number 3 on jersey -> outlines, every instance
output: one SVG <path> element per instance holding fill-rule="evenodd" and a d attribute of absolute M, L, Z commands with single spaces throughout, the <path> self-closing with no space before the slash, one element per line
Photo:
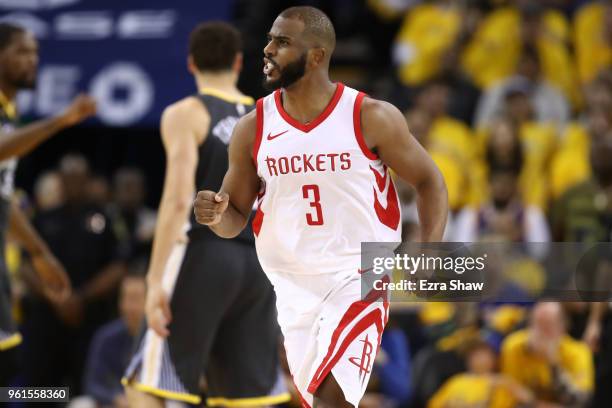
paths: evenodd
<path fill-rule="evenodd" d="M 303 185 L 302 190 L 303 194 L 303 198 L 310 200 L 310 207 L 315 208 L 316 214 L 307 213 L 306 216 L 307 224 L 314 226 L 323 225 L 323 217 L 322 208 L 320 202 L 320 198 L 319 189 L 318 185 L 313 184 L 309 185 Z M 312 198 L 310 193 L 310 192 L 312 192 Z"/>

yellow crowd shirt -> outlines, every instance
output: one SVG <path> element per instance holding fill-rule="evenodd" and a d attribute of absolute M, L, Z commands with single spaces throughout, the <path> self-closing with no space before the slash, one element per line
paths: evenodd
<path fill-rule="evenodd" d="M 463 408 L 476 407 L 503 408 L 511 408 L 515 406 L 515 401 L 512 395 L 503 387 L 494 387 L 492 378 L 487 376 L 465 373 L 452 376 L 434 395 L 430 400 L 427 406 L 429 408 L 448 408 L 459 407 Z"/>
<path fill-rule="evenodd" d="M 452 7 L 443 7 L 433 4 L 425 4 L 416 7 L 406 15 L 396 40 L 396 51 L 400 57 L 399 77 L 404 84 L 412 86 L 421 84 L 434 76 L 439 72 L 443 55 L 453 44 L 461 26 L 461 17 L 457 9 Z"/>
<path fill-rule="evenodd" d="M 521 18 L 519 11 L 511 7 L 504 7 L 486 16 L 462 55 L 462 66 L 480 88 L 488 88 L 500 81 L 514 74 L 522 51 L 520 28 Z M 540 57 L 542 71 L 545 78 L 555 85 L 577 106 L 580 102 L 580 95 L 576 83 L 576 76 L 574 63 L 568 48 L 569 36 L 569 24 L 561 13 L 552 10 L 546 12 L 543 17 L 544 31 L 537 40 L 536 46 Z"/>
<path fill-rule="evenodd" d="M 574 20 L 574 43 L 579 77 L 582 83 L 587 83 L 593 80 L 602 69 L 612 66 L 612 46 L 604 40 L 604 19 L 605 7 L 601 3 L 595 2 L 581 8 L 576 14 Z"/>
<path fill-rule="evenodd" d="M 560 145 L 551 162 L 550 169 L 550 190 L 553 199 L 557 199 L 563 195 L 569 188 L 590 178 L 591 172 L 589 155 L 590 139 L 587 130 L 581 125 L 575 122 L 569 124 L 563 133 Z"/>
<path fill-rule="evenodd" d="M 530 389 L 538 399 L 553 401 L 555 397 L 552 388 L 552 376 L 550 364 L 546 361 L 544 357 L 531 351 L 528 344 L 528 330 L 522 330 L 509 335 L 502 344 L 501 359 L 502 372 Z M 566 335 L 561 340 L 558 351 L 558 359 L 560 368 L 569 378 L 575 388 L 582 391 L 589 391 L 593 389 L 594 377 L 594 370 L 591 352 L 585 343 L 573 339 Z"/>
<path fill-rule="evenodd" d="M 469 128 L 462 123 L 449 117 L 441 117 L 434 121 L 428 135 L 427 150 L 438 167 L 446 182 L 450 208 L 456 210 L 471 202 L 472 193 L 475 187 L 474 175 L 476 171 L 474 167 L 477 163 L 475 159 L 475 147 L 474 138 Z"/>

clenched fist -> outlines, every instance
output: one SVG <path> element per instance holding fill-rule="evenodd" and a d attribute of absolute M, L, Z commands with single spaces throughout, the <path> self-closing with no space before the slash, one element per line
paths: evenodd
<path fill-rule="evenodd" d="M 194 204 L 194 210 L 196 221 L 201 224 L 211 226 L 219 223 L 229 204 L 229 194 L 222 192 L 216 193 L 212 191 L 200 191 L 197 195 Z"/>
<path fill-rule="evenodd" d="M 96 113 L 96 103 L 94 99 L 89 96 L 83 94 L 79 94 L 65 110 L 62 114 L 62 119 L 65 126 L 72 126 L 77 124 Z"/>

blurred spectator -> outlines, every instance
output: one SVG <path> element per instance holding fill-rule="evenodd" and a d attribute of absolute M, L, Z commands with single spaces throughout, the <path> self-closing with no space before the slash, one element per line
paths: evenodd
<path fill-rule="evenodd" d="M 584 6 L 576 13 L 574 21 L 574 44 L 578 71 L 580 79 L 584 84 L 591 82 L 603 69 L 612 67 L 612 1 L 607 0 L 593 2 Z"/>
<path fill-rule="evenodd" d="M 414 382 L 413 389 L 414 395 L 413 400 L 414 406 L 425 406 L 430 399 L 446 380 L 465 370 L 464 360 L 461 356 L 461 352 L 466 344 L 470 344 L 481 337 L 477 325 L 478 316 L 476 304 L 467 302 L 423 302 L 421 306 L 419 316 L 425 332 L 429 338 L 429 344 L 418 351 L 414 357 L 413 372 L 412 377 Z"/>
<path fill-rule="evenodd" d="M 480 195 L 479 199 L 475 199 L 473 204 L 476 206 L 487 202 L 490 194 L 488 190 L 489 185 L 487 174 L 490 168 L 497 168 L 510 169 L 515 171 L 522 172 L 524 164 L 524 150 L 520 140 L 519 130 L 513 121 L 506 118 L 500 118 L 493 122 L 491 126 L 478 134 L 477 148 L 479 161 L 475 166 L 473 177 L 477 186 L 475 189 Z M 520 178 L 519 180 L 519 187 L 522 197 L 526 198 L 526 192 Z"/>
<path fill-rule="evenodd" d="M 473 125 L 477 105 L 481 95 L 481 91 L 475 84 L 466 72 L 462 68 L 460 61 L 462 51 L 464 47 L 465 38 L 460 38 L 455 43 L 451 49 L 445 53 L 441 62 L 441 72 L 440 77 L 445 84 L 449 87 L 449 99 L 447 109 L 448 115 L 460 121 L 469 126 Z"/>
<path fill-rule="evenodd" d="M 353 23 L 346 26 L 349 32 L 345 32 L 346 39 L 341 40 L 341 48 L 345 44 L 356 43 L 361 45 L 362 52 L 352 52 L 354 62 L 348 64 L 367 70 L 363 71 L 365 82 L 356 82 L 355 86 L 359 83 L 366 87 L 372 86 L 379 89 L 383 87 L 391 87 L 395 79 L 395 68 L 392 63 L 392 52 L 394 40 L 401 25 L 403 17 L 410 9 L 418 5 L 423 0 L 367 0 L 362 2 L 354 2 L 344 3 L 349 6 L 344 6 L 342 12 L 336 14 L 348 16 L 347 10 L 353 10 Z M 344 54 L 348 56 L 348 46 Z M 358 62 L 356 58 L 361 58 L 362 62 Z"/>
<path fill-rule="evenodd" d="M 428 346 L 423 348 L 415 355 L 413 376 L 414 382 L 413 390 L 415 395 L 413 401 L 414 406 L 419 407 L 427 406 L 426 405 L 430 399 L 444 383 L 448 379 L 464 370 L 464 363 L 454 350 L 440 350 L 433 346 Z"/>
<path fill-rule="evenodd" d="M 504 303 L 482 304 L 480 310 L 482 315 L 483 327 L 483 338 L 487 343 L 493 347 L 496 352 L 499 352 L 504 338 L 509 334 L 524 326 L 527 315 L 528 307 L 528 303 L 517 303 Z M 507 299 L 513 299 L 509 296 L 514 296 L 514 299 L 518 299 L 519 295 L 516 289 L 521 290 L 515 287 L 512 294 L 502 292 L 502 296 L 508 296 Z M 529 274 L 527 280 L 532 283 L 535 279 L 534 274 Z M 505 266 L 512 266 L 506 264 Z"/>
<path fill-rule="evenodd" d="M 86 193 L 88 201 L 93 204 L 101 208 L 105 208 L 111 201 L 111 195 L 110 188 L 108 180 L 104 176 L 100 175 L 92 175 L 89 179 L 87 183 Z"/>
<path fill-rule="evenodd" d="M 121 408 L 128 406 L 121 380 L 129 361 L 130 354 L 144 317 L 145 298 L 146 286 L 144 274 L 134 274 L 130 273 L 121 281 L 119 300 L 119 306 L 120 318 L 112 321 L 98 329 L 92 340 L 84 379 L 85 393 L 94 398 L 99 406 Z"/>
<path fill-rule="evenodd" d="M 477 25 L 482 13 L 476 7 L 467 7 L 459 2 L 442 0 L 417 6 L 406 15 L 394 46 L 394 61 L 399 66 L 398 75 L 400 83 L 409 88 L 399 91 L 396 98 L 411 99 L 415 90 L 431 81 L 443 83 L 447 87 L 448 101 L 445 109 L 451 117 L 458 119 L 469 125 L 472 123 L 477 102 L 480 94 L 479 90 L 461 68 L 460 57 L 464 45 Z M 400 106 L 406 105 L 403 100 L 397 100 Z"/>
<path fill-rule="evenodd" d="M 506 118 L 500 118 L 494 122 L 490 128 L 485 150 L 485 158 L 487 167 L 492 168 L 500 168 L 509 169 L 520 172 L 524 165 L 525 157 L 524 149 L 521 143 L 520 138 L 519 130 L 514 122 Z"/>
<path fill-rule="evenodd" d="M 574 64 L 569 49 L 569 23 L 562 14 L 557 11 L 544 9 L 538 2 L 527 0 L 512 0 L 510 6 L 500 8 L 487 15 L 482 21 L 462 56 L 462 65 L 477 85 L 485 90 L 514 74 L 524 46 L 528 45 L 537 48 L 542 69 L 543 77 L 560 89 L 563 93 L 576 107 L 579 103 L 580 99 L 574 74 Z"/>
<path fill-rule="evenodd" d="M 369 8 L 382 18 L 389 19 L 393 19 L 402 15 L 412 8 L 423 2 L 423 0 L 367 0 L 366 2 Z"/>
<path fill-rule="evenodd" d="M 62 182 L 58 173 L 54 171 L 47 171 L 39 176 L 36 181 L 34 187 L 34 197 L 37 209 L 42 211 L 56 208 L 62 204 L 64 200 Z"/>
<path fill-rule="evenodd" d="M 562 12 L 569 17 L 573 16 L 574 12 L 578 9 L 585 4 L 594 1 L 592 0 L 540 0 L 543 5 L 548 8 L 554 8 Z"/>
<path fill-rule="evenodd" d="M 79 394 L 84 360 L 91 337 L 96 329 L 114 315 L 115 292 L 124 269 L 117 258 L 116 241 L 109 226 L 109 221 L 103 210 L 87 202 L 86 189 L 89 177 L 88 163 L 82 156 L 68 155 L 61 160 L 59 169 L 65 194 L 65 202 L 57 208 L 40 212 L 34 220 L 34 224 L 53 252 L 64 265 L 71 279 L 73 291 L 70 297 L 61 303 L 51 304 L 39 296 L 33 296 L 26 308 L 26 317 L 24 327 L 24 352 L 27 384 L 35 386 L 55 386 L 70 385 L 72 394 Z"/>
<path fill-rule="evenodd" d="M 457 210 L 469 202 L 473 193 L 472 186 L 472 176 L 475 154 L 474 141 L 470 129 L 464 124 L 452 118 L 447 115 L 449 88 L 443 81 L 433 81 L 422 88 L 419 92 L 413 108 L 405 114 L 408 124 L 416 138 L 428 151 L 440 169 L 446 181 L 449 197 L 449 203 L 451 210 Z"/>
<path fill-rule="evenodd" d="M 559 147 L 551 162 L 551 191 L 553 199 L 557 199 L 571 187 L 589 179 L 591 175 L 591 167 L 589 161 L 589 147 L 591 138 L 599 138 L 612 129 L 612 71 L 602 73 L 595 81 L 585 87 L 585 93 L 586 109 L 580 121 L 570 123 L 563 133 Z"/>
<path fill-rule="evenodd" d="M 552 122 L 559 125 L 564 124 L 570 117 L 570 108 L 566 99 L 560 91 L 541 76 L 541 67 L 538 53 L 534 46 L 525 46 L 519 60 L 516 75 L 512 76 L 489 89 L 482 97 L 478 105 L 475 122 L 477 127 L 482 127 L 490 125 L 494 118 L 500 116 L 504 110 L 504 101 L 506 96 L 518 90 L 528 97 L 534 110 L 533 119 L 539 122 Z"/>
<path fill-rule="evenodd" d="M 612 241 L 612 129 L 611 129 L 604 134 L 592 137 L 590 151 L 590 162 L 593 174 L 590 179 L 571 188 L 555 203 L 551 213 L 551 223 L 555 240 L 574 242 L 589 242 Z"/>
<path fill-rule="evenodd" d="M 466 408 L 489 407 L 493 408 L 510 407 L 531 403 L 533 399 L 532 392 L 505 375 L 496 373 L 497 357 L 494 350 L 485 342 L 477 342 L 467 347 L 466 360 L 467 372 L 451 377 L 429 401 L 428 408 L 450 408 L 457 407 Z"/>
<path fill-rule="evenodd" d="M 561 305 L 555 302 L 537 303 L 532 311 L 528 328 L 514 333 L 507 337 L 502 346 L 502 372 L 531 390 L 539 402 L 546 402 L 555 407 L 568 406 L 584 406 L 592 394 L 594 373 L 591 352 L 585 343 L 572 339 L 566 332 L 564 317 Z"/>
<path fill-rule="evenodd" d="M 138 168 L 121 168 L 115 174 L 113 182 L 113 202 L 107 209 L 112 222 L 112 227 L 126 258 L 148 257 L 151 247 L 155 228 L 156 212 L 145 206 L 145 199 L 146 191 L 144 174 Z"/>
<path fill-rule="evenodd" d="M 458 2 L 450 0 L 434 0 L 417 6 L 407 13 L 401 28 L 398 34 L 394 48 L 394 59 L 399 68 L 398 74 L 402 83 L 408 86 L 415 86 L 420 85 L 435 77 L 439 72 L 443 55 L 452 45 L 462 26 L 462 14 Z"/>
<path fill-rule="evenodd" d="M 612 127 L 603 134 L 594 131 L 590 141 L 590 166 L 593 174 L 589 179 L 571 188 L 558 199 L 551 210 L 551 222 L 555 240 L 563 241 L 592 243 L 597 242 L 610 242 L 612 238 L 612 159 Z M 573 310 L 572 315 L 575 336 L 582 337 L 597 355 L 597 369 L 595 401 L 599 403 L 612 401 L 612 391 L 608 385 L 612 378 L 612 319 L 606 317 L 606 310 L 610 316 L 608 302 L 604 303 L 591 303 L 578 310 Z M 594 270 L 592 275 L 579 277 L 587 279 L 585 287 L 598 287 L 599 283 L 598 270 Z"/>
<path fill-rule="evenodd" d="M 609 103 L 611 97 L 612 87 L 612 66 L 608 69 L 600 71 L 596 78 L 592 81 L 585 85 L 583 89 L 585 101 L 585 108 L 586 110 L 594 108 L 602 104 Z"/>
<path fill-rule="evenodd" d="M 524 163 L 521 175 L 521 186 L 525 188 L 523 198 L 528 203 L 538 206 L 543 209 L 548 207 L 549 189 L 549 164 L 557 144 L 557 127 L 547 123 L 538 122 L 534 116 L 534 108 L 526 90 L 519 87 L 511 90 L 506 94 L 504 112 L 507 118 L 514 123 L 517 128 L 524 154 Z"/>
<path fill-rule="evenodd" d="M 489 171 L 489 189 L 491 193 L 490 201 L 477 208 L 467 208 L 461 211 L 457 218 L 454 228 L 455 233 L 452 239 L 456 242 L 500 241 L 509 242 L 550 242 L 550 234 L 546 218 L 542 210 L 535 206 L 525 204 L 520 196 L 518 185 L 518 169 L 495 167 Z"/>
<path fill-rule="evenodd" d="M 481 129 L 477 136 L 480 146 L 484 146 L 484 161 L 475 173 L 481 196 L 487 198 L 487 171 L 493 167 L 516 168 L 520 169 L 519 184 L 522 200 L 528 205 L 534 205 L 543 209 L 547 208 L 547 201 L 549 197 L 549 173 L 548 168 L 556 143 L 555 128 L 530 120 L 532 109 L 531 104 L 527 96 L 521 92 L 513 92 L 508 94 L 506 98 L 505 117 L 496 120 L 489 128 Z M 521 164 L 517 163 L 520 154 Z"/>

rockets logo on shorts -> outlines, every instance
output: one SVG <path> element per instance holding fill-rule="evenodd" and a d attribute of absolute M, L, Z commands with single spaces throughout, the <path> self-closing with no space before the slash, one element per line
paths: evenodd
<path fill-rule="evenodd" d="M 374 350 L 373 346 L 368 337 L 368 334 L 366 334 L 363 340 L 359 341 L 363 343 L 363 348 L 362 353 L 360 357 L 349 357 L 349 361 L 353 364 L 358 367 L 359 371 L 359 379 L 361 380 L 362 386 L 365 381 L 366 377 L 371 371 L 371 357 Z"/>

